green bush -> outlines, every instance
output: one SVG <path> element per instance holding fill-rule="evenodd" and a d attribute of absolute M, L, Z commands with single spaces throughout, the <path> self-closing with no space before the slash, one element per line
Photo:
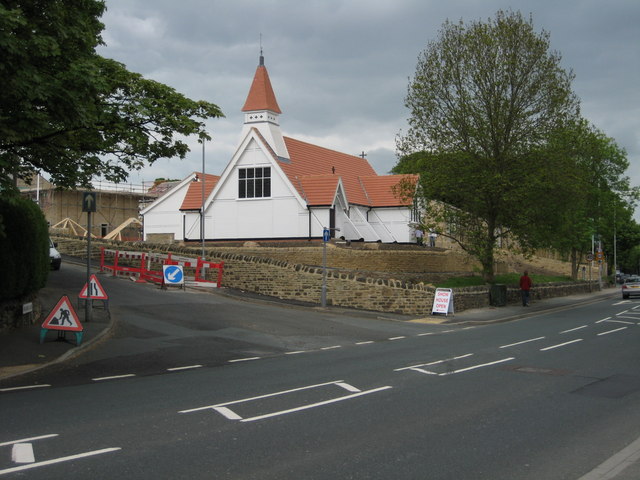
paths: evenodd
<path fill-rule="evenodd" d="M 0 196 L 0 262 L 3 273 L 0 277 L 0 300 L 18 299 L 35 292 L 45 286 L 50 267 L 48 230 L 45 218 L 40 209 L 32 200 L 17 196 Z"/>

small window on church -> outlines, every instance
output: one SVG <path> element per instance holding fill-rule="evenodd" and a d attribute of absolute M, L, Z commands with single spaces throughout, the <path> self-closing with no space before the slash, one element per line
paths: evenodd
<path fill-rule="evenodd" d="M 238 194 L 239 198 L 263 198 L 271 196 L 271 171 L 270 167 L 259 167 L 255 168 L 245 168 L 239 169 L 239 175 Z"/>

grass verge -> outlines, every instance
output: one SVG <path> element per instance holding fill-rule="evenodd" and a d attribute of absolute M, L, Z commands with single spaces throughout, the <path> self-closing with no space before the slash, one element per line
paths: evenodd
<path fill-rule="evenodd" d="M 462 277 L 452 277 L 440 283 L 436 284 L 436 287 L 441 288 L 457 288 L 475 286 L 481 286 L 487 284 L 481 276 L 464 276 Z M 530 276 L 534 284 L 540 283 L 568 282 L 572 281 L 570 277 L 564 276 L 539 275 L 533 274 Z M 513 285 L 518 285 L 521 274 L 517 273 L 508 273 L 510 274 L 496 275 L 495 278 L 494 283 L 498 284 Z"/>

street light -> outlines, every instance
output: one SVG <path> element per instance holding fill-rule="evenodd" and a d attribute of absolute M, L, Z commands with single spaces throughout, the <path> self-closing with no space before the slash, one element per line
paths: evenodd
<path fill-rule="evenodd" d="M 202 138 L 202 200 L 200 212 L 201 212 L 200 221 L 200 227 L 202 250 L 202 255 L 203 262 L 205 257 L 205 235 L 204 231 L 205 223 L 205 210 L 204 212 L 205 205 L 205 140 L 206 139 Z"/>

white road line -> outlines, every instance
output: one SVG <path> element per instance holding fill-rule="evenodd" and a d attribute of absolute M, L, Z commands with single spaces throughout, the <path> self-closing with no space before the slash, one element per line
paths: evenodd
<path fill-rule="evenodd" d="M 364 345 L 376 343 L 373 341 L 363 341 L 361 342 L 356 342 L 355 345 Z"/>
<path fill-rule="evenodd" d="M 35 462 L 35 458 L 32 443 L 15 443 L 12 448 L 12 452 L 11 456 L 12 462 L 26 464 Z"/>
<path fill-rule="evenodd" d="M 429 371 L 421 368 L 415 367 L 410 367 L 409 369 L 413 371 L 418 371 L 416 372 L 423 373 L 429 375 L 438 375 L 438 373 L 436 372 Z"/>
<path fill-rule="evenodd" d="M 51 387 L 51 385 L 49 384 L 38 384 L 40 385 L 36 385 L 24 386 L 16 387 L 4 388 L 0 389 L 0 392 L 5 392 L 23 390 L 40 388 Z"/>
<path fill-rule="evenodd" d="M 562 334 L 571 332 L 586 328 L 588 328 L 588 325 L 582 325 L 584 326 L 577 327 L 572 329 L 566 330 L 559 332 Z"/>
<path fill-rule="evenodd" d="M 584 340 L 582 339 L 575 339 L 575 340 L 551 346 L 540 349 L 540 351 L 545 351 L 557 348 L 564 346 L 582 341 Z"/>
<path fill-rule="evenodd" d="M 407 370 L 413 370 L 420 371 L 423 373 L 433 373 L 431 372 L 421 370 L 421 367 L 428 366 L 436 365 L 437 364 L 444 363 L 445 360 L 439 360 L 433 362 L 406 367 L 395 369 L 393 370 L 397 372 Z"/>
<path fill-rule="evenodd" d="M 214 407 L 213 409 L 224 416 L 225 417 L 230 420 L 240 420 L 243 418 L 237 414 L 230 409 L 226 407 L 222 406 L 223 407 Z"/>
<path fill-rule="evenodd" d="M 427 336 L 434 335 L 435 332 L 430 332 L 426 333 L 423 333 L 416 335 L 420 337 L 421 336 Z"/>
<path fill-rule="evenodd" d="M 390 386 L 386 386 L 379 388 L 352 394 L 346 396 L 302 406 L 286 410 L 271 413 L 254 417 L 241 420 L 243 422 L 250 422 L 287 414 L 310 409 L 343 401 L 370 394 L 393 388 Z"/>
<path fill-rule="evenodd" d="M 21 439 L 2 443 L 0 443 L 0 447 L 11 445 L 16 443 L 20 443 L 31 442 L 37 440 L 45 439 L 55 437 L 56 437 L 60 434 L 49 434 L 40 436 Z"/>
<path fill-rule="evenodd" d="M 291 389 L 283 391 L 252 397 L 242 399 L 223 403 L 179 411 L 178 413 L 189 413 L 202 410 L 210 409 L 214 409 L 217 407 L 232 405 L 267 398 L 310 389 L 344 382 L 343 379 L 329 382 Z"/>
<path fill-rule="evenodd" d="M 604 322 L 611 319 L 611 317 L 607 317 L 605 318 L 595 322 L 596 324 Z"/>
<path fill-rule="evenodd" d="M 515 357 L 511 357 L 503 359 L 492 362 L 477 365 L 461 369 L 455 370 L 451 372 L 440 373 L 439 376 L 445 376 L 464 372 L 484 367 L 502 363 L 510 361 L 515 359 Z"/>
<path fill-rule="evenodd" d="M 307 353 L 307 351 L 289 351 L 291 352 L 286 352 L 283 354 L 288 355 L 294 355 L 298 354 Z"/>
<path fill-rule="evenodd" d="M 337 349 L 343 347 L 340 345 L 334 345 L 336 346 L 322 347 L 321 350 L 328 350 Z"/>
<path fill-rule="evenodd" d="M 623 330 L 627 329 L 629 327 L 622 327 L 620 328 L 604 332 L 599 333 L 596 335 L 600 336 L 605 335 Z"/>
<path fill-rule="evenodd" d="M 616 316 L 622 315 L 628 312 L 628 310 L 624 310 L 624 311 L 617 313 Z"/>
<path fill-rule="evenodd" d="M 247 358 L 233 359 L 228 361 L 228 363 L 236 363 L 241 362 L 252 361 L 260 359 L 262 357 L 245 357 Z"/>
<path fill-rule="evenodd" d="M 17 472 L 44 466 L 65 462 L 88 457 L 112 452 L 120 450 L 122 448 L 117 447 L 115 448 L 107 448 L 64 457 L 40 462 L 33 463 L 16 467 L 0 470 L 0 475 Z"/>
<path fill-rule="evenodd" d="M 185 366 L 179 367 L 167 368 L 167 371 L 179 371 L 184 370 L 201 368 L 203 366 L 201 365 L 193 365 L 189 366 Z"/>
<path fill-rule="evenodd" d="M 336 385 L 341 387 L 350 392 L 355 393 L 361 392 L 361 390 L 349 384 L 342 382 L 337 382 Z"/>
<path fill-rule="evenodd" d="M 619 320 L 610 320 L 606 322 L 609 323 L 619 323 L 621 324 L 632 325 L 636 323 L 634 322 Z M 634 318 L 632 317 L 624 317 L 627 318 Z"/>
<path fill-rule="evenodd" d="M 545 338 L 544 336 L 541 337 L 533 338 L 526 340 L 510 344 L 501 346 L 498 348 L 506 348 L 519 345 L 537 341 L 541 340 Z"/>
<path fill-rule="evenodd" d="M 133 377 L 137 375 L 134 374 L 126 374 L 122 375 L 104 377 L 92 378 L 92 381 L 101 381 L 117 379 Z"/>
<path fill-rule="evenodd" d="M 394 371 L 412 370 L 419 369 L 422 367 L 435 365 L 454 360 L 457 360 L 469 357 L 475 355 L 472 353 L 467 354 L 445 359 L 443 359 L 421 364 L 395 369 Z"/>
<path fill-rule="evenodd" d="M 396 340 L 404 339 L 407 337 L 405 336 L 399 336 L 397 337 L 392 337 L 387 340 L 393 341 Z"/>

